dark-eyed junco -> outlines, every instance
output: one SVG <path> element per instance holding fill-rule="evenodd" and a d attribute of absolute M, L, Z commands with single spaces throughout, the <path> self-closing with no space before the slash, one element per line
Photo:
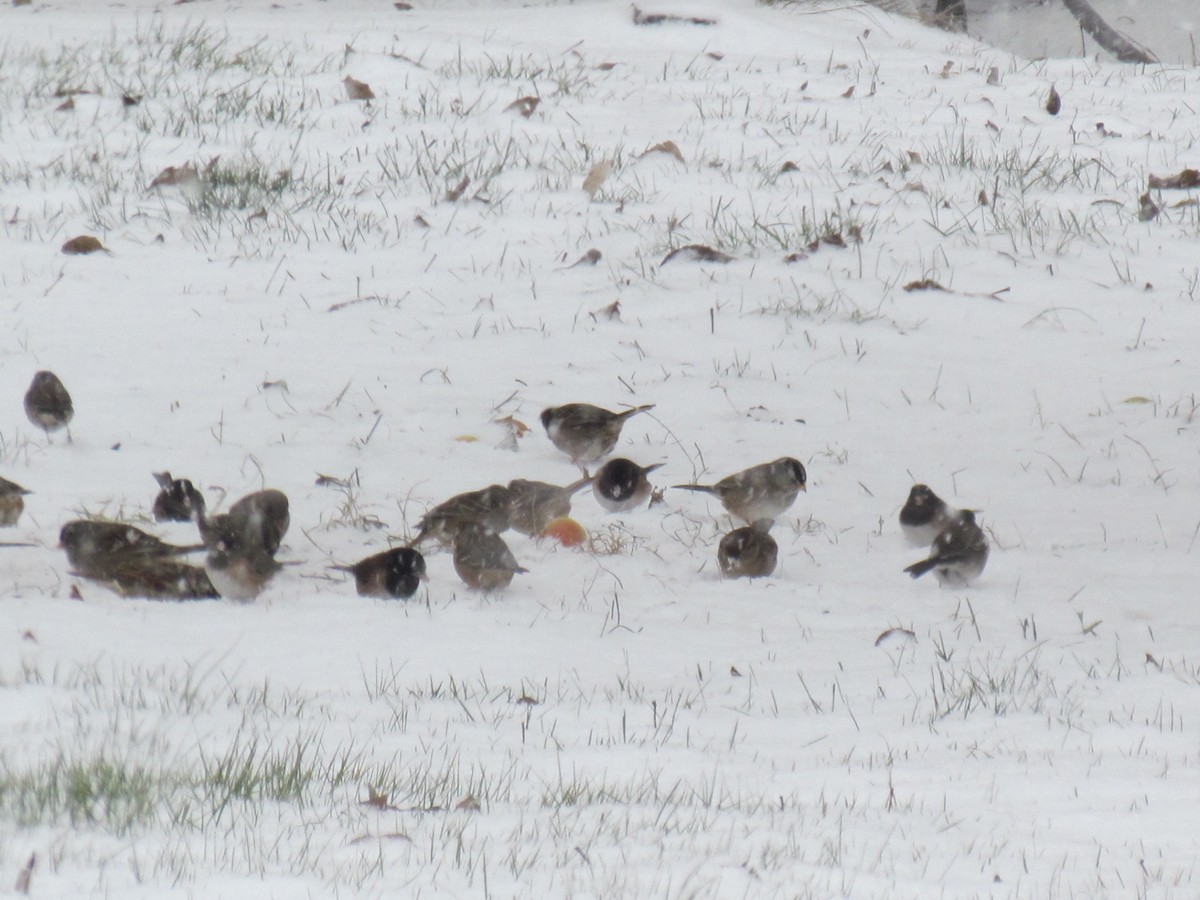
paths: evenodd
<path fill-rule="evenodd" d="M 24 408 L 29 421 L 36 426 L 43 429 L 49 438 L 50 432 L 67 426 L 73 416 L 73 408 L 72 399 L 60 379 L 52 372 L 44 370 L 36 373 L 24 397 Z M 70 432 L 68 427 L 68 440 L 70 440 Z"/>
<path fill-rule="evenodd" d="M 750 578 L 771 576 L 777 566 L 778 554 L 778 545 L 768 532 L 775 522 L 769 519 L 760 519 L 748 526 L 737 528 L 724 535 L 718 546 L 718 562 L 723 575 L 728 578 L 746 577 Z"/>
<path fill-rule="evenodd" d="M 469 587 L 487 592 L 501 590 L 510 584 L 515 574 L 529 571 L 519 565 L 508 547 L 501 537 L 478 523 L 468 523 L 459 528 L 454 537 L 453 565 L 458 575 Z"/>
<path fill-rule="evenodd" d="M 353 573 L 355 578 L 357 593 L 361 596 L 384 598 L 408 599 L 414 595 L 422 581 L 427 581 L 425 558 L 416 550 L 409 547 L 397 547 L 365 558 L 350 566 L 336 566 L 332 568 Z"/>
<path fill-rule="evenodd" d="M 516 479 L 509 482 L 508 487 L 511 499 L 511 527 L 520 533 L 530 536 L 539 536 L 552 519 L 570 515 L 572 495 L 591 484 L 591 476 L 586 476 L 566 486 L 559 486 L 539 481 Z"/>
<path fill-rule="evenodd" d="M 653 404 L 643 405 L 616 413 L 589 404 L 571 403 L 560 406 L 547 408 L 541 412 L 540 418 L 550 440 L 558 449 L 567 454 L 577 463 L 598 461 L 612 452 L 620 435 L 625 420 L 634 415 L 654 408 Z"/>
<path fill-rule="evenodd" d="M 806 491 L 807 475 L 805 468 L 797 459 L 784 457 L 774 461 L 754 466 L 724 478 L 712 485 L 690 484 L 675 485 L 676 488 L 707 493 L 715 495 L 730 514 L 749 523 L 762 519 L 775 519 L 790 508 L 801 491 Z"/>
<path fill-rule="evenodd" d="M 631 510 L 645 503 L 650 496 L 653 486 L 646 476 L 664 464 L 658 463 L 643 467 L 625 458 L 616 458 L 604 464 L 595 474 L 592 479 L 592 489 L 597 502 L 609 512 L 622 512 Z"/>
<path fill-rule="evenodd" d="M 146 559 L 123 559 L 104 568 L 103 572 L 91 579 L 107 587 L 122 596 L 161 600 L 182 600 L 215 599 L 220 596 L 203 568 L 169 558 L 150 558 Z"/>
<path fill-rule="evenodd" d="M 906 540 L 912 545 L 928 547 L 953 519 L 957 511 L 949 506 L 927 486 L 923 484 L 913 484 L 907 499 L 899 514 L 899 521 Z"/>
<path fill-rule="evenodd" d="M 28 495 L 30 492 L 19 485 L 4 478 L 0 477 L 0 527 L 16 525 L 21 514 L 24 509 L 24 496 Z"/>
<path fill-rule="evenodd" d="M 170 472 L 151 473 L 161 488 L 153 501 L 152 513 L 156 522 L 170 521 L 183 522 L 195 520 L 197 510 L 204 510 L 206 505 L 203 497 L 190 480 L 172 478 Z"/>
<path fill-rule="evenodd" d="M 983 570 L 988 559 L 989 547 L 986 536 L 976 522 L 974 510 L 960 510 L 942 532 L 935 538 L 928 558 L 909 566 L 904 570 L 915 579 L 933 569 L 940 583 L 953 586 L 964 586 L 979 575 Z"/>
<path fill-rule="evenodd" d="M 415 546 L 430 537 L 446 543 L 452 543 L 458 531 L 467 524 L 478 524 L 498 534 L 508 529 L 511 523 L 511 495 L 508 487 L 494 484 L 482 489 L 458 494 L 428 510 L 419 523 L 418 536 L 410 543 Z"/>
<path fill-rule="evenodd" d="M 92 578 L 104 577 L 108 569 L 127 561 L 160 560 L 204 549 L 203 545 L 183 546 L 170 544 L 131 525 L 117 522 L 98 520 L 75 520 L 65 524 L 60 531 L 60 544 L 65 551 L 73 571 L 82 576 Z"/>

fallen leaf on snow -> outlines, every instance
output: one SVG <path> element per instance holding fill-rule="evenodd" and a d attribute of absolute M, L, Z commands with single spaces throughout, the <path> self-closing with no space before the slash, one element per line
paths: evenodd
<path fill-rule="evenodd" d="M 375 99 L 375 95 L 370 87 L 367 83 L 355 79 L 351 76 L 347 75 L 343 80 L 348 95 L 351 100 L 358 101 L 367 101 Z"/>
<path fill-rule="evenodd" d="M 80 235 L 65 242 L 61 248 L 61 252 L 68 255 L 84 255 L 100 251 L 108 252 L 98 239 L 90 235 Z"/>
<path fill-rule="evenodd" d="M 606 160 L 598 163 L 591 168 L 583 183 L 583 189 L 593 200 L 612 169 L 612 162 Z"/>
<path fill-rule="evenodd" d="M 696 244 L 691 244 L 676 249 L 668 253 L 663 259 L 659 265 L 665 264 L 676 259 L 681 259 L 691 261 L 725 263 L 731 262 L 735 258 L 706 245 Z"/>

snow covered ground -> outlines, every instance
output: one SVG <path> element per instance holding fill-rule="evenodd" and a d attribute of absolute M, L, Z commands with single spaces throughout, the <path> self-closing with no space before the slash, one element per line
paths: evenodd
<path fill-rule="evenodd" d="M 636 25 L 625 1 L 400 10 L 380 2 L 135 3 L 5 7 L 0 85 L 0 385 L 0 474 L 35 491 L 5 540 L 38 546 L 0 548 L 0 893 L 28 884 L 31 897 L 1193 897 L 1200 893 L 1195 812 L 1200 705 L 1196 310 L 1200 309 L 1200 216 L 1194 190 L 1152 190 L 1157 217 L 1138 217 L 1148 178 L 1200 167 L 1200 72 L 1064 60 L 1030 62 L 872 10 L 663 0 L 641 10 L 716 20 Z M 406 539 L 425 509 L 455 493 L 522 476 L 566 484 L 578 474 L 536 422 L 541 408 L 569 401 L 657 406 L 627 424 L 618 452 L 660 469 L 658 486 L 721 476 L 787 454 L 808 466 L 809 490 L 776 527 L 782 566 L 760 583 L 720 581 L 714 551 L 730 520 L 701 495 L 667 490 L 663 504 L 614 517 L 582 493 L 573 514 L 594 537 L 589 552 L 507 535 L 528 573 L 494 597 L 465 591 L 445 553 L 429 555 L 429 588 L 411 603 L 365 600 L 329 568 Z M 193 527 L 147 525 L 157 469 L 193 478 L 214 504 L 266 485 L 287 491 L 293 511 L 283 570 L 254 604 L 127 600 L 69 574 L 57 529 L 82 513 L 126 518 L 174 541 L 194 541 Z M 905 545 L 895 517 L 914 480 L 981 512 L 993 555 L 977 586 L 955 591 L 901 573 L 921 552 Z M 71 443 L 28 425 L 19 398 L 40 368 L 57 371 L 76 400 Z M 168 165 L 206 170 L 192 186 L 148 187 Z M 59 247 L 77 234 L 95 234 L 110 252 L 67 257 Z M 663 257 L 693 243 L 732 255 L 727 264 Z M 371 86 L 373 102 L 347 100 L 347 75 Z M 605 162 L 612 170 L 591 195 L 582 185 Z M 1057 118 L 1043 109 L 1052 85 L 1063 99 Z M 531 427 L 514 445 L 509 415 Z"/>

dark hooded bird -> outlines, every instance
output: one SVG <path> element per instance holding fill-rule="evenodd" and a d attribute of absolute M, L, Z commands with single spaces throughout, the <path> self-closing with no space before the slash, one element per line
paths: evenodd
<path fill-rule="evenodd" d="M 36 373 L 24 397 L 24 409 L 30 422 L 44 431 L 49 439 L 50 432 L 66 427 L 72 419 L 74 411 L 71 397 L 60 379 L 52 372 L 44 370 Z M 67 433 L 70 441 L 70 432 L 68 426 Z"/>
<path fill-rule="evenodd" d="M 718 546 L 718 562 L 723 575 L 728 578 L 748 578 L 767 577 L 775 571 L 778 559 L 778 545 L 768 532 L 774 523 L 769 519 L 761 519 L 748 526 L 737 528 L 723 536 Z"/>
<path fill-rule="evenodd" d="M 986 536 L 976 522 L 974 510 L 960 510 L 942 532 L 935 538 L 928 558 L 909 566 L 904 570 L 915 579 L 933 569 L 941 585 L 964 586 L 979 576 L 985 567 L 989 553 L 989 546 Z"/>
<path fill-rule="evenodd" d="M 610 454 L 618 441 L 623 425 L 627 419 L 637 414 L 654 408 L 653 404 L 639 406 L 617 413 L 585 403 L 572 403 L 548 408 L 541 412 L 540 418 L 550 440 L 560 450 L 568 455 L 575 463 L 587 463 L 597 461 Z"/>
<path fill-rule="evenodd" d="M 353 573 L 358 595 L 363 596 L 390 599 L 408 599 L 415 594 L 421 582 L 427 581 L 425 558 L 416 550 L 410 547 L 396 547 L 365 558 L 352 565 L 332 567 L 339 570 Z"/>
<path fill-rule="evenodd" d="M 807 474 L 803 465 L 794 458 L 784 457 L 774 461 L 754 466 L 724 478 L 712 485 L 690 484 L 674 485 L 674 488 L 713 494 L 731 515 L 750 523 L 763 519 L 774 520 L 790 508 L 801 491 L 806 492 Z"/>
<path fill-rule="evenodd" d="M 646 476 L 664 464 L 658 463 L 643 467 L 625 458 L 616 458 L 604 464 L 595 474 L 592 479 L 593 494 L 600 505 L 609 512 L 625 512 L 636 508 L 646 503 L 654 487 Z"/>
<path fill-rule="evenodd" d="M 957 511 L 949 506 L 927 486 L 923 484 L 913 484 L 907 499 L 899 514 L 899 520 L 902 531 L 907 541 L 914 546 L 930 546 L 938 535 L 953 519 Z"/>
<path fill-rule="evenodd" d="M 153 501 L 152 512 L 156 522 L 172 521 L 177 522 L 195 521 L 197 510 L 204 510 L 206 506 L 203 496 L 188 479 L 172 478 L 170 472 L 151 473 L 161 488 Z"/>

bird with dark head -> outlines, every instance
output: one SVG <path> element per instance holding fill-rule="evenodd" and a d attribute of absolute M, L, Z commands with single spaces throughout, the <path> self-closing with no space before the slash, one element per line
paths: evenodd
<path fill-rule="evenodd" d="M 925 484 L 914 484 L 911 488 L 907 499 L 899 514 L 899 520 L 902 532 L 909 543 L 915 546 L 929 546 L 954 518 L 957 512 L 947 504 Z"/>
<path fill-rule="evenodd" d="M 559 486 L 539 481 L 516 479 L 509 482 L 507 486 L 511 497 L 511 527 L 519 533 L 535 537 L 541 534 L 553 519 L 569 516 L 573 495 L 591 484 L 591 477 L 585 474 L 582 478 L 566 486 Z"/>
<path fill-rule="evenodd" d="M 470 524 L 478 524 L 498 534 L 510 528 L 512 513 L 511 507 L 512 499 L 510 490 L 505 486 L 494 484 L 482 489 L 461 493 L 429 509 L 419 522 L 417 535 L 410 545 L 416 545 L 431 537 L 445 544 L 452 544 L 459 530 Z"/>
<path fill-rule="evenodd" d="M 161 488 L 153 501 L 152 513 L 156 522 L 170 521 L 179 522 L 195 521 L 197 510 L 204 510 L 206 505 L 203 497 L 190 480 L 173 478 L 169 471 L 151 473 Z"/>
<path fill-rule="evenodd" d="M 932 569 L 941 584 L 958 587 L 965 586 L 981 574 L 988 560 L 989 546 L 986 536 L 976 521 L 975 510 L 960 510 L 935 539 L 928 558 L 906 567 L 904 571 L 916 579 Z"/>
<path fill-rule="evenodd" d="M 540 415 L 540 419 L 552 444 L 578 464 L 598 461 L 613 452 L 625 421 L 634 415 L 654 408 L 653 404 L 642 405 L 617 413 L 590 404 L 580 403 L 571 403 L 560 406 L 545 408 Z"/>
<path fill-rule="evenodd" d="M 770 576 L 776 569 L 778 558 L 778 544 L 769 532 L 774 523 L 771 519 L 760 519 L 750 525 L 737 528 L 724 535 L 718 546 L 718 564 L 725 578 L 754 578 Z"/>
<path fill-rule="evenodd" d="M 408 599 L 415 594 L 421 582 L 428 580 L 424 557 L 416 550 L 410 547 L 396 547 L 365 558 L 350 566 L 333 566 L 337 570 L 350 572 L 354 575 L 357 593 L 362 596 L 390 599 Z"/>
<path fill-rule="evenodd" d="M 799 461 L 789 456 L 754 466 L 726 477 L 712 485 L 692 484 L 678 484 L 673 488 L 713 494 L 731 515 L 750 523 L 763 519 L 775 519 L 788 510 L 794 503 L 799 493 L 807 491 L 807 472 Z"/>
<path fill-rule="evenodd" d="M 456 572 L 468 587 L 486 592 L 498 591 L 508 587 L 515 574 L 529 571 L 519 565 L 507 545 L 499 535 L 477 523 L 469 523 L 462 526 L 455 534 L 453 548 L 453 564 Z"/>
<path fill-rule="evenodd" d="M 36 373 L 24 397 L 24 409 L 30 422 L 44 431 L 49 439 L 50 432 L 67 427 L 68 442 L 71 440 L 68 424 L 72 420 L 74 411 L 71 397 L 62 382 L 53 372 L 43 370 Z"/>
<path fill-rule="evenodd" d="M 32 493 L 19 485 L 0 476 L 0 527 L 15 526 L 25 506 L 24 497 Z"/>
<path fill-rule="evenodd" d="M 643 467 L 625 458 L 615 458 L 604 464 L 595 474 L 592 479 L 593 494 L 600 505 L 609 512 L 625 512 L 636 508 L 646 503 L 654 487 L 646 476 L 664 464 L 658 463 Z"/>

